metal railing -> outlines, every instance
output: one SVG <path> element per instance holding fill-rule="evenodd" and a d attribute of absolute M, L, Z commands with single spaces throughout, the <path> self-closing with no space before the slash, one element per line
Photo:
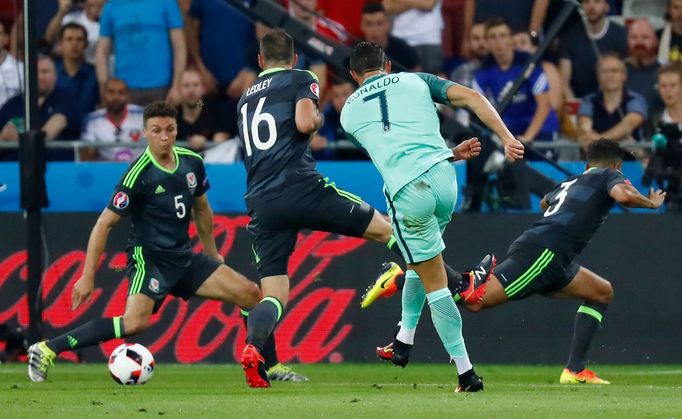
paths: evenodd
<path fill-rule="evenodd" d="M 73 150 L 74 154 L 74 161 L 80 162 L 80 151 L 83 149 L 94 149 L 127 148 L 135 149 L 144 148 L 147 146 L 146 142 L 132 143 L 97 143 L 95 144 L 79 140 L 57 140 L 45 142 L 47 149 L 54 150 Z M 580 150 L 580 145 L 574 141 L 566 138 L 563 138 L 552 141 L 537 141 L 532 143 L 533 148 L 539 150 L 565 150 L 574 151 L 577 155 Z M 646 151 L 651 150 L 651 142 L 629 140 L 620 142 L 622 147 L 627 150 L 642 150 Z M 340 140 L 328 143 L 328 148 L 335 150 L 352 150 L 357 148 L 354 144 L 347 140 Z M 18 150 L 20 144 L 16 141 L 0 141 L 0 150 L 7 149 L 11 149 Z M 176 144 L 183 147 L 188 147 L 189 143 L 185 141 L 177 141 Z M 221 143 L 207 142 L 206 149 L 209 149 Z M 236 137 L 231 140 L 238 140 Z"/>

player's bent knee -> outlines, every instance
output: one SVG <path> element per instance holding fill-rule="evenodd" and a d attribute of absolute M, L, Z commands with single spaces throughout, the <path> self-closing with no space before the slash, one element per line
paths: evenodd
<path fill-rule="evenodd" d="M 131 315 L 127 314 L 123 316 L 123 323 L 126 336 L 127 335 L 133 335 L 139 333 L 143 331 L 148 327 L 149 323 L 149 316 L 143 316 Z"/>
<path fill-rule="evenodd" d="M 237 295 L 235 303 L 241 307 L 246 308 L 252 308 L 256 306 L 261 299 L 261 291 L 259 287 L 254 283 L 247 280 L 244 286 L 242 291 Z"/>

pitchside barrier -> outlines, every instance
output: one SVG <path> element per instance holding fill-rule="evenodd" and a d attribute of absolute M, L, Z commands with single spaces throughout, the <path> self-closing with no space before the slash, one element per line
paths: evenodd
<path fill-rule="evenodd" d="M 680 332 L 682 283 L 678 274 L 679 242 L 682 220 L 679 215 L 612 215 L 580 258 L 581 263 L 612 281 L 616 296 L 596 337 L 590 360 L 601 363 L 682 363 L 682 336 Z M 374 346 L 389 343 L 400 312 L 400 297 L 380 301 L 364 310 L 359 307 L 361 293 L 376 273 L 380 263 L 394 256 L 381 245 L 362 240 L 318 232 L 302 232 L 290 263 L 291 301 L 276 331 L 280 358 L 288 362 L 374 362 Z M 125 223 L 114 228 L 97 274 L 96 288 L 90 301 L 75 311 L 69 309 L 71 287 L 82 271 L 88 234 L 98 214 L 46 214 L 45 219 L 47 262 L 42 288 L 45 336 L 54 336 L 95 317 L 121 315 L 127 291 L 125 244 L 128 230 Z M 464 333 L 473 362 L 518 363 L 562 363 L 566 358 L 578 301 L 550 300 L 536 296 L 477 314 L 463 313 Z M 160 362 L 235 362 L 243 345 L 245 334 L 238 308 L 211 301 L 169 298 L 152 321 L 151 329 L 130 340 L 146 344 Z M 458 270 L 476 263 L 485 252 L 494 252 L 503 259 L 508 243 L 537 218 L 530 215 L 462 215 L 456 215 L 445 233 L 445 259 Z M 28 319 L 25 292 L 24 226 L 20 214 L 0 214 L 3 244 L 0 248 L 0 323 L 26 325 Z M 227 263 L 251 278 L 256 278 L 245 215 L 216 215 L 215 236 Z M 447 362 L 447 355 L 439 342 L 426 308 L 416 338 L 413 361 Z M 121 341 L 117 340 L 76 353 L 66 353 L 64 357 L 91 362 L 102 361 Z M 192 228 L 192 238 L 196 241 L 196 230 Z"/>

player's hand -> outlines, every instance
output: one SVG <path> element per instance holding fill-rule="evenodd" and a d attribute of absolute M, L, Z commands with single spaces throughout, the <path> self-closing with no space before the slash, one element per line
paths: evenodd
<path fill-rule="evenodd" d="M 89 301 L 93 291 L 94 287 L 94 282 L 92 279 L 88 279 L 83 276 L 74 284 L 72 291 L 72 303 L 71 310 L 75 310 L 84 302 Z"/>
<path fill-rule="evenodd" d="M 666 194 L 667 193 L 659 189 L 655 191 L 653 190 L 655 189 L 651 188 L 649 190 L 649 194 L 648 199 L 653 202 L 654 208 L 658 208 L 662 206 L 665 201 Z"/>
<path fill-rule="evenodd" d="M 505 156 L 508 160 L 513 161 L 519 160 L 523 158 L 524 154 L 524 146 L 521 142 L 514 138 L 507 144 L 506 144 L 504 148 L 505 152 Z"/>
<path fill-rule="evenodd" d="M 477 137 L 473 137 L 462 142 L 452 149 L 453 154 L 456 160 L 468 160 L 472 158 L 476 157 L 480 154 L 481 150 L 481 144 Z"/>

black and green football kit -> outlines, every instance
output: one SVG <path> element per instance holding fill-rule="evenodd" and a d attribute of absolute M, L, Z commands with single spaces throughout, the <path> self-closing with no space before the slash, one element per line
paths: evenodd
<path fill-rule="evenodd" d="M 504 288 L 509 299 L 522 299 L 534 294 L 550 294 L 567 286 L 577 274 L 580 268 L 573 260 L 587 245 L 598 228 L 602 225 L 615 202 L 609 193 L 615 185 L 628 182 L 622 173 L 614 169 L 592 168 L 582 174 L 567 179 L 544 197 L 549 205 L 542 218 L 520 236 L 510 245 L 507 258 L 495 269 L 495 273 Z"/>
<path fill-rule="evenodd" d="M 221 264 L 203 254 L 193 254 L 189 237 L 189 228 L 194 198 L 202 195 L 210 188 L 201 156 L 191 151 L 180 147 L 173 147 L 176 164 L 175 170 L 168 170 L 157 163 L 149 149 L 130 165 L 117 186 L 108 205 L 108 209 L 122 216 L 130 216 L 132 220 L 132 230 L 127 243 L 128 263 L 129 295 L 141 293 L 155 300 L 155 312 L 168 294 L 187 299 L 192 296 L 201 285 Z"/>

